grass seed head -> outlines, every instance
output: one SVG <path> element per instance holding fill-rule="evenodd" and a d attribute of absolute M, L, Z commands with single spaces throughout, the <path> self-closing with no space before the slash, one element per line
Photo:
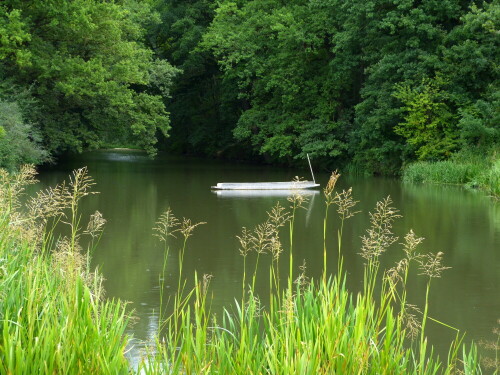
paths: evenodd
<path fill-rule="evenodd" d="M 83 167 L 74 171 L 70 177 L 69 184 L 69 194 L 71 194 L 71 201 L 77 201 L 83 197 L 92 194 L 97 194 L 97 192 L 92 192 L 91 189 L 95 184 L 94 180 L 88 173 L 87 167 Z"/>
<path fill-rule="evenodd" d="M 89 235 L 93 238 L 95 238 L 99 236 L 102 232 L 104 228 L 106 221 L 103 217 L 101 213 L 99 211 L 95 211 L 95 213 L 91 215 L 86 229 L 84 233 Z"/>
<path fill-rule="evenodd" d="M 355 201 L 352 197 L 352 187 L 347 190 L 343 190 L 341 194 L 336 193 L 333 199 L 333 203 L 337 205 L 337 210 L 342 220 L 347 219 L 351 217 L 360 212 L 361 211 L 353 211 L 352 208 L 360 201 Z"/>
<path fill-rule="evenodd" d="M 176 238 L 175 233 L 181 230 L 179 227 L 180 223 L 178 219 L 174 215 L 170 207 L 167 210 L 163 212 L 155 224 L 154 231 L 154 236 L 158 237 L 162 241 L 166 242 L 169 236 Z"/>
<path fill-rule="evenodd" d="M 212 278 L 213 278 L 213 275 L 209 274 L 205 274 L 203 275 L 202 286 L 202 294 L 205 295 L 208 291 L 209 286 Z"/>
<path fill-rule="evenodd" d="M 44 237 L 45 226 L 38 222 L 31 220 L 28 216 L 27 218 L 24 212 L 15 211 L 11 212 L 9 225 L 11 230 L 7 234 L 10 238 L 15 239 L 15 238 L 19 239 L 21 244 L 25 241 L 34 245 L 34 248 L 39 248 L 40 243 L 41 244 Z"/>
<path fill-rule="evenodd" d="M 339 174 L 337 170 L 333 172 L 332 173 L 326 186 L 323 191 L 324 193 L 327 206 L 331 205 L 333 202 L 335 197 L 333 194 L 335 187 L 336 184 L 340 176 L 340 172 Z"/>
<path fill-rule="evenodd" d="M 248 292 L 249 296 L 248 300 L 247 298 L 246 307 L 245 305 L 247 311 L 252 312 L 252 316 L 255 318 L 258 318 L 264 315 L 264 307 L 261 302 L 260 298 L 251 291 L 249 290 Z"/>
<path fill-rule="evenodd" d="M 417 247 L 424 239 L 423 237 L 417 237 L 413 231 L 414 230 L 411 230 L 405 235 L 404 240 L 406 240 L 402 243 L 403 247 L 403 251 L 405 252 L 407 260 L 409 261 L 413 260 L 417 260 L 421 258 L 421 255 L 417 253 L 416 249 Z"/>
<path fill-rule="evenodd" d="M 268 220 L 263 223 L 256 226 L 253 232 L 250 237 L 250 240 L 252 245 L 252 249 L 259 254 L 266 253 L 270 251 L 271 244 L 271 240 L 276 234 L 276 228 Z"/>
<path fill-rule="evenodd" d="M 408 260 L 405 258 L 396 263 L 396 265 L 385 272 L 385 279 L 390 282 L 391 285 L 394 286 L 400 282 L 404 282 L 404 275 L 408 267 Z"/>
<path fill-rule="evenodd" d="M 238 238 L 240 245 L 239 251 L 242 256 L 246 257 L 249 252 L 253 251 L 260 254 L 270 253 L 273 257 L 274 261 L 278 259 L 283 250 L 279 235 L 279 230 L 292 218 L 287 211 L 278 202 L 268 213 L 268 219 L 263 223 L 259 224 L 251 231 L 244 227 L 243 226 L 241 236 L 235 236 Z"/>
<path fill-rule="evenodd" d="M 29 199 L 26 204 L 28 215 L 31 219 L 46 222 L 49 218 L 60 217 L 65 217 L 65 210 L 70 207 L 71 201 L 68 188 L 65 183 L 62 183 L 44 190 L 37 192 L 35 196 Z"/>
<path fill-rule="evenodd" d="M 423 256 L 420 260 L 420 264 L 419 268 L 421 272 L 420 275 L 425 275 L 431 278 L 437 278 L 441 277 L 441 272 L 452 267 L 447 267 L 442 265 L 442 258 L 444 254 L 443 252 L 439 252 L 436 254 L 430 253 Z"/>
<path fill-rule="evenodd" d="M 283 251 L 283 248 L 281 242 L 278 237 L 271 237 L 269 244 L 269 250 L 273 257 L 273 259 L 277 261 Z"/>
<path fill-rule="evenodd" d="M 205 222 L 192 223 L 190 219 L 183 218 L 183 219 L 180 225 L 180 229 L 179 230 L 184 237 L 185 239 L 189 238 L 196 227 L 207 223 Z"/>
<path fill-rule="evenodd" d="M 32 165 L 22 165 L 17 173 L 10 173 L 4 169 L 0 169 L 0 208 L 4 211 L 16 211 L 21 205 L 20 200 L 24 193 L 27 186 L 37 183 L 39 181 L 35 178 L 36 174 L 36 168 Z"/>
<path fill-rule="evenodd" d="M 292 321 L 292 320 L 295 315 L 295 294 L 291 293 L 285 293 L 283 300 L 282 308 L 279 312 L 283 315 L 285 319 L 284 320 L 285 323 Z"/>
<path fill-rule="evenodd" d="M 360 255 L 364 258 L 370 261 L 374 261 L 383 253 L 387 250 L 390 245 L 397 241 L 398 237 L 392 235 L 392 225 L 394 220 L 402 216 L 398 214 L 398 210 L 391 206 L 392 202 L 390 196 L 376 203 L 375 213 L 369 213 L 370 217 L 371 225 L 367 232 L 367 236 L 362 236 L 362 247 Z"/>
<path fill-rule="evenodd" d="M 305 204 L 306 203 L 308 202 L 308 198 L 302 194 L 298 191 L 294 191 L 292 195 L 287 198 L 287 201 L 291 203 L 290 208 L 293 210 L 300 208 L 306 209 Z"/>
<path fill-rule="evenodd" d="M 278 201 L 277 204 L 271 209 L 272 210 L 267 212 L 269 220 L 270 223 L 277 229 L 284 226 L 291 218 L 290 215 L 283 206 L 282 207 Z"/>
<path fill-rule="evenodd" d="M 405 325 L 406 333 L 407 337 L 413 340 L 418 337 L 421 331 L 421 322 L 418 320 L 417 315 L 422 315 L 421 310 L 415 305 L 410 304 L 406 304 L 404 309 L 402 318 Z"/>
<path fill-rule="evenodd" d="M 87 265 L 86 260 L 82 252 L 81 246 L 76 242 L 73 250 L 70 239 L 66 236 L 61 238 L 57 241 L 55 249 L 52 255 L 52 263 L 55 271 L 61 274 L 66 281 L 68 287 L 73 286 L 80 276 L 89 287 L 90 278 L 86 266 Z"/>
<path fill-rule="evenodd" d="M 305 180 L 301 177 L 295 176 L 293 180 L 292 181 L 292 195 L 287 198 L 287 199 L 291 204 L 290 209 L 294 210 L 298 208 L 305 208 L 304 205 L 308 200 L 302 193 L 301 195 L 299 188 L 300 188 L 298 184 Z"/>
<path fill-rule="evenodd" d="M 245 258 L 252 249 L 251 242 L 251 236 L 249 232 L 246 227 L 243 227 L 242 230 L 241 236 L 236 236 L 239 241 L 240 245 L 239 251 L 242 256 Z"/>
<path fill-rule="evenodd" d="M 299 286 L 299 287 L 302 292 L 306 290 L 310 283 L 309 277 L 306 276 L 306 271 L 307 267 L 305 259 L 304 259 L 302 264 L 299 268 L 301 272 L 300 273 L 298 277 L 294 280 L 294 283 Z"/>
<path fill-rule="evenodd" d="M 481 357 L 481 361 L 485 368 L 489 370 L 494 370 L 493 373 L 496 374 L 500 371 L 500 359 L 498 354 L 500 353 L 500 319 L 499 319 L 496 326 L 492 329 L 492 332 L 495 337 L 490 340 L 479 340 L 479 346 L 483 348 L 487 351 L 493 352 L 492 356 L 488 355 L 484 355 Z"/>

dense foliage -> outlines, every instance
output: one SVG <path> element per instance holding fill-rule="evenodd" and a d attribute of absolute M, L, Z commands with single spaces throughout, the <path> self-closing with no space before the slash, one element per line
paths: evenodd
<path fill-rule="evenodd" d="M 129 143 L 133 139 L 148 151 L 153 152 L 158 130 L 166 135 L 169 128 L 169 120 L 162 96 L 169 96 L 168 88 L 176 70 L 164 60 L 155 60 L 152 51 L 144 46 L 146 28 L 158 20 L 156 14 L 150 10 L 147 3 L 130 1 L 120 2 L 106 2 L 85 0 L 71 1 L 21 1 L 9 0 L 2 2 L 0 9 L 0 55 L 2 59 L 0 75 L 8 84 L 30 89 L 31 94 L 37 101 L 40 110 L 30 120 L 36 122 L 44 137 L 46 148 L 51 151 L 78 150 L 98 147 L 107 142 Z M 4 91 L 4 100 L 9 101 L 13 99 Z"/>
<path fill-rule="evenodd" d="M 464 147 L 498 143 L 498 48 L 499 4 L 485 2 L 477 5 L 457 0 L 435 1 L 291 1 L 268 0 L 264 1 L 225 1 L 218 8 L 213 22 L 203 42 L 217 56 L 226 78 L 237 81 L 242 96 L 250 102 L 250 108 L 242 113 L 234 132 L 236 138 L 249 140 L 257 152 L 271 154 L 275 159 L 302 158 L 307 151 L 316 158 L 354 163 L 370 171 L 393 172 L 404 162 L 414 160 L 439 160 Z"/>
<path fill-rule="evenodd" d="M 329 167 L 349 166 L 353 169 L 379 173 L 395 173 L 408 162 L 446 160 L 458 152 L 477 147 L 493 155 L 499 146 L 499 41 L 500 5 L 494 1 L 432 0 L 355 0 L 347 2 L 336 0 L 190 0 L 50 1 L 31 1 L 5 0 L 0 7 L 0 77 L 4 82 L 0 89 L 0 100 L 6 103 L 17 103 L 22 119 L 41 135 L 46 149 L 52 152 L 100 147 L 107 144 L 134 145 L 144 148 L 153 154 L 158 146 L 175 151 L 227 157 L 258 157 L 274 163 L 301 163 L 307 152 L 319 164 Z M 17 100 L 19 92 L 27 92 L 36 106 Z M 29 137 L 35 149 L 40 143 Z"/>
<path fill-rule="evenodd" d="M 207 51 L 199 48 L 199 44 L 214 16 L 215 2 L 210 0 L 194 1 L 160 1 L 157 9 L 163 21 L 150 30 L 150 42 L 157 55 L 169 61 L 183 71 L 175 81 L 172 89 L 175 93 L 166 103 L 172 115 L 172 137 L 168 145 L 169 150 L 205 155 L 216 155 L 224 152 L 234 154 L 237 144 L 232 135 L 232 130 L 239 117 L 238 96 L 237 87 L 233 81 L 222 79 L 222 74 L 213 55 Z M 243 156 L 238 151 L 236 155 Z"/>
<path fill-rule="evenodd" d="M 27 163 L 36 163 L 48 160 L 48 154 L 40 145 L 41 140 L 37 130 L 24 120 L 19 106 L 17 102 L 6 102 L 0 100 L 0 165 L 8 169 L 13 170 L 19 165 Z"/>

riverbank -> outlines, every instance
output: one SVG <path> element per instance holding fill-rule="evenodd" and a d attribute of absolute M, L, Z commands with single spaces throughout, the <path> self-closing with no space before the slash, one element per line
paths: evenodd
<path fill-rule="evenodd" d="M 403 182 L 420 183 L 462 185 L 468 188 L 482 190 L 495 199 L 500 199 L 500 157 L 498 152 L 491 152 L 489 153 L 479 152 L 475 156 L 470 153 L 463 155 L 458 155 L 450 160 L 433 162 L 424 162 L 424 161 L 412 163 L 404 168 L 402 178 Z"/>
<path fill-rule="evenodd" d="M 5 374 L 115 374 L 128 373 L 129 366 L 124 354 L 127 339 L 124 334 L 128 320 L 123 303 L 106 299 L 100 274 L 89 269 L 90 253 L 98 241 L 103 222 L 98 212 L 87 223 L 80 220 L 78 208 L 79 200 L 90 193 L 93 183 L 83 170 L 74 173 L 69 184 L 57 186 L 26 200 L 23 194 L 27 186 L 35 182 L 35 172 L 31 167 L 22 167 L 18 174 L 9 176 L 5 171 L 0 172 L 0 373 Z M 55 238 L 54 230 L 57 225 L 64 225 L 69 233 L 66 237 Z M 89 246 L 85 251 L 78 243 L 82 236 L 90 237 Z"/>
<path fill-rule="evenodd" d="M 478 361 L 474 346 L 462 349 L 460 334 L 450 348 L 450 357 L 444 363 L 433 353 L 426 337 L 426 325 L 431 323 L 427 300 L 420 310 L 406 303 L 406 281 L 410 264 L 422 257 L 421 265 L 428 278 L 427 297 L 430 291 L 430 280 L 444 270 L 438 254 L 418 254 L 416 247 L 421 240 L 410 232 L 405 239 L 406 259 L 399 268 L 386 273 L 378 269 L 378 257 L 393 238 L 390 228 L 398 215 L 388 199 L 378 203 L 362 251 L 367 262 L 363 292 L 355 294 L 347 290 L 341 252 L 342 228 L 339 229 L 338 249 L 324 248 L 323 261 L 339 254 L 337 276 L 330 279 L 325 272 L 316 282 L 309 280 L 304 266 L 298 278 L 280 275 L 280 262 L 289 263 L 289 272 L 299 266 L 294 262 L 292 248 L 284 249 L 279 236 L 286 236 L 293 243 L 294 222 L 303 204 L 303 197 L 291 197 L 289 209 L 277 205 L 269 212 L 267 221 L 253 230 L 244 230 L 240 235 L 240 252 L 244 258 L 272 256 L 269 266 L 269 300 L 261 301 L 255 289 L 257 265 L 243 268 L 242 296 L 232 308 L 228 307 L 224 316 L 217 317 L 210 311 L 210 277 L 183 274 L 181 255 L 178 272 L 181 280 L 195 278 L 195 288 L 186 290 L 179 281 L 172 314 L 163 314 L 155 342 L 148 343 L 151 350 L 136 369 L 129 368 L 125 355 L 127 318 L 123 302 L 105 300 L 99 273 L 89 270 L 89 256 L 97 245 L 104 222 L 97 212 L 86 225 L 80 219 L 78 204 L 80 199 L 91 194 L 92 181 L 83 169 L 74 173 L 69 183 L 40 193 L 21 210 L 20 198 L 26 185 L 35 181 L 32 169 L 23 169 L 19 175 L 2 174 L 0 201 L 2 205 L 0 227 L 0 303 L 2 320 L 0 340 L 0 360 L 2 372 L 19 374 L 64 372 L 73 373 L 129 373 L 137 370 L 147 374 L 170 373 L 230 373 L 239 374 L 267 372 L 275 374 L 360 373 L 450 373 L 460 367 L 468 374 L 479 373 Z M 186 220 L 177 221 L 169 211 L 158 220 L 156 233 L 166 241 L 173 234 L 179 237 L 181 254 L 197 223 Z M 337 194 L 331 181 L 327 188 L 327 208 L 340 210 L 342 223 L 356 212 L 349 191 Z M 54 227 L 61 224 L 70 232 L 66 238 L 53 238 Z M 85 234 L 89 240 L 89 246 L 84 251 L 78 244 Z M 175 243 L 165 241 L 165 257 L 167 263 L 170 244 L 177 251 Z M 381 234 L 374 231 L 377 226 L 386 228 Z M 327 214 L 324 221 L 325 229 L 329 224 Z"/>

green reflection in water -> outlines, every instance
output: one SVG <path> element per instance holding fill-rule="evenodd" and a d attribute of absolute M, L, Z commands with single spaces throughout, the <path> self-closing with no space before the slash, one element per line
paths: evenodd
<path fill-rule="evenodd" d="M 108 221 L 103 237 L 93 259 L 104 275 L 107 294 L 130 302 L 138 319 L 128 332 L 139 340 L 151 338 L 156 331 L 160 295 L 158 278 L 162 268 L 163 246 L 151 235 L 154 222 L 170 206 L 177 216 L 208 223 L 196 229 L 189 241 L 185 257 L 184 271 L 186 275 L 213 274 L 211 286 L 214 296 L 213 311 L 220 312 L 223 305 L 230 305 L 241 291 L 242 258 L 239 254 L 236 236 L 244 225 L 250 228 L 265 220 L 267 211 L 277 202 L 289 206 L 285 196 L 221 196 L 210 191 L 210 187 L 218 182 L 290 181 L 297 174 L 308 176 L 307 169 L 302 171 L 165 156 L 152 160 L 140 152 L 120 151 L 98 151 L 70 158 L 53 169 L 41 172 L 41 187 L 55 184 L 66 178 L 72 169 L 87 165 L 97 184 L 96 190 L 101 193 L 85 201 L 84 213 L 89 214 L 99 209 Z M 444 261 L 451 269 L 446 271 L 441 279 L 432 284 L 429 315 L 469 333 L 467 339 L 490 337 L 491 329 L 500 315 L 500 205 L 493 204 L 487 197 L 454 187 L 404 185 L 395 179 L 375 178 L 352 178 L 342 176 L 338 186 L 339 190 L 353 186 L 353 194 L 362 212 L 347 222 L 344 231 L 343 250 L 351 288 L 356 290 L 362 279 L 363 260 L 358 254 L 361 243 L 360 237 L 369 225 L 368 213 L 378 200 L 390 195 L 403 216 L 395 225 L 396 234 L 401 237 L 412 228 L 417 235 L 427 237 L 420 250 L 445 253 Z M 308 276 L 317 277 L 322 269 L 324 196 L 320 193 L 311 196 L 307 208 L 297 217 L 294 243 L 295 263 L 298 267 L 305 258 Z M 182 245 L 173 241 L 171 245 L 165 292 L 166 299 L 177 286 L 177 249 Z M 409 282 L 409 303 L 423 304 L 425 291 L 425 278 L 417 277 L 415 268 Z M 431 340 L 441 352 L 447 347 L 454 333 L 435 324 L 429 324 Z M 336 223 L 333 219 L 327 232 L 332 255 L 329 259 L 331 269 L 336 270 L 335 245 Z M 402 257 L 401 247 L 394 246 L 383 258 L 383 266 L 390 267 Z M 262 274 L 257 289 L 264 300 L 268 277 Z M 316 180 L 324 186 L 329 176 L 320 173 Z M 288 255 L 283 254 L 283 275 L 286 271 Z M 268 270 L 263 263 L 260 270 Z"/>

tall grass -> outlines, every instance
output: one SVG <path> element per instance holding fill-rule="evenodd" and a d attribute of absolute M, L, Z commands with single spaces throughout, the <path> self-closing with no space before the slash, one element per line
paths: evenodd
<path fill-rule="evenodd" d="M 417 162 L 407 165 L 403 171 L 403 181 L 413 183 L 453 184 L 458 185 L 464 185 L 470 188 L 479 188 L 483 190 L 488 194 L 496 199 L 500 199 L 500 159 L 498 159 L 498 151 L 484 151 L 473 154 L 464 152 L 451 160 L 432 162 Z"/>
<path fill-rule="evenodd" d="M 113 374 L 128 373 L 129 367 L 124 355 L 126 340 L 124 333 L 127 322 L 123 304 L 105 299 L 99 275 L 88 270 L 89 252 L 98 241 L 103 222 L 99 212 L 93 215 L 86 228 L 82 227 L 78 207 L 79 200 L 89 194 L 92 181 L 87 175 L 85 168 L 74 172 L 69 182 L 39 193 L 22 207 L 21 197 L 26 185 L 35 182 L 33 168 L 23 167 L 19 174 L 12 175 L 0 170 L 0 374 L 97 374 L 104 373 Z M 54 238 L 54 228 L 58 223 L 68 227 L 68 237 Z M 90 236 L 89 248 L 84 253 L 78 244 L 82 235 Z"/>
<path fill-rule="evenodd" d="M 370 214 L 371 225 L 364 236 L 360 255 L 366 260 L 362 292 L 353 293 L 348 290 L 342 256 L 343 225 L 356 213 L 352 190 L 335 192 L 335 182 L 340 176 L 334 172 L 324 192 L 327 203 L 324 222 L 323 273 L 318 280 L 309 280 L 305 264 L 297 268 L 293 253 L 294 222 L 305 202 L 302 195 L 289 197 L 289 208 L 278 204 L 269 211 L 267 220 L 253 229 L 243 228 L 238 238 L 243 259 L 241 297 L 219 317 L 211 311 L 210 275 L 194 275 L 194 288 L 188 289 L 181 264 L 188 248 L 188 240 L 199 223 L 193 223 L 188 219 L 177 220 L 170 209 L 156 222 L 155 233 L 165 245 L 165 263 L 170 252 L 178 249 L 180 258 L 177 291 L 169 309 L 160 311 L 161 322 L 156 339 L 136 370 L 128 366 L 125 356 L 127 318 L 123 302 L 105 300 L 100 277 L 89 269 L 90 254 L 99 241 L 103 220 L 98 212 L 93 215 L 84 229 L 78 206 L 80 200 L 90 194 L 93 183 L 84 169 L 75 171 L 69 182 L 39 193 L 22 206 L 20 198 L 26 184 L 35 182 L 33 169 L 25 168 L 15 176 L 0 170 L 0 373 L 13 374 L 51 373 L 102 374 L 138 373 L 147 374 L 448 374 L 456 373 L 477 374 L 481 372 L 475 347 L 464 348 L 459 330 L 456 339 L 451 345 L 448 357 L 440 360 L 425 337 L 429 324 L 443 324 L 427 313 L 431 284 L 447 268 L 441 264 L 442 254 L 421 254 L 418 249 L 422 240 L 411 231 L 403 238 L 401 260 L 390 270 L 381 270 L 379 258 L 399 240 L 392 232 L 392 224 L 400 215 L 388 197 L 379 202 Z M 406 287 L 408 278 L 417 271 L 427 279 L 425 303 L 420 309 L 408 302 Z M 256 292 L 256 280 L 260 267 L 268 267 L 269 299 L 261 300 Z M 333 207 L 341 220 L 340 228 L 332 228 L 327 216 Z M 333 249 L 327 247 L 327 236 L 336 232 L 337 245 Z M 67 226 L 67 237 L 55 237 L 55 227 Z M 328 257 L 337 257 L 337 270 L 326 269 Z M 78 245 L 86 234 L 90 245 L 85 251 Z M 290 247 L 284 248 L 281 238 L 288 236 Z M 258 262 L 264 257 L 271 257 L 271 262 Z M 176 238 L 179 244 L 174 249 L 171 240 Z M 247 257 L 255 257 L 256 262 L 247 262 Z M 166 275 L 160 277 L 161 285 Z"/>
<path fill-rule="evenodd" d="M 478 185 L 482 187 L 491 195 L 500 200 L 500 158 L 488 169 L 482 173 L 477 177 L 477 181 Z"/>
<path fill-rule="evenodd" d="M 365 260 L 365 274 L 362 292 L 355 294 L 347 290 L 342 258 L 342 234 L 344 222 L 355 214 L 351 190 L 338 193 L 334 190 L 338 174 L 334 172 L 324 193 L 327 202 L 324 223 L 324 274 L 317 280 L 309 280 L 305 267 L 301 267 L 298 277 L 293 278 L 293 248 L 284 249 L 281 240 L 282 235 L 289 236 L 293 245 L 294 220 L 303 202 L 291 196 L 289 209 L 278 204 L 269 211 L 267 220 L 253 229 L 244 228 L 239 236 L 240 252 L 244 259 L 242 273 L 242 297 L 236 301 L 233 309 L 227 308 L 220 317 L 210 312 L 209 276 L 195 276 L 195 288 L 189 293 L 180 290 L 184 304 L 174 304 L 172 314 L 165 319 L 165 330 L 159 331 L 153 353 L 138 368 L 145 374 L 169 373 L 204 374 L 451 374 L 459 373 L 481 374 L 475 345 L 467 349 L 462 344 L 463 337 L 457 329 L 447 326 L 456 332 L 456 340 L 451 343 L 448 358 L 440 359 L 427 341 L 426 332 L 429 324 L 445 324 L 428 315 L 429 295 L 432 291 L 431 284 L 448 267 L 442 266 L 442 254 L 420 254 L 417 246 L 423 241 L 411 231 L 405 236 L 402 245 L 402 259 L 390 270 L 380 270 L 379 258 L 399 239 L 392 233 L 392 224 L 400 216 L 389 197 L 379 202 L 370 216 L 371 226 L 364 237 L 360 254 Z M 421 310 L 408 302 L 406 290 L 407 281 L 413 267 L 427 279 L 425 303 Z M 270 256 L 268 275 L 269 300 L 261 300 L 255 290 L 255 279 L 263 256 Z M 328 249 L 326 238 L 331 229 L 328 220 L 328 209 L 333 206 L 342 220 L 337 232 L 337 249 Z M 288 260 L 281 255 L 288 253 L 289 275 L 279 275 L 280 262 Z M 332 276 L 326 266 L 326 258 L 337 257 L 337 268 Z M 247 268 L 249 256 L 255 257 L 255 266 Z M 181 252 L 186 251 L 184 241 Z"/>
<path fill-rule="evenodd" d="M 473 181 L 475 177 L 479 175 L 482 171 L 482 166 L 470 163 L 463 164 L 448 160 L 447 161 L 431 162 L 426 162 L 422 161 L 413 163 L 407 166 L 404 171 L 403 178 L 403 182 L 427 183 L 463 185 Z"/>

